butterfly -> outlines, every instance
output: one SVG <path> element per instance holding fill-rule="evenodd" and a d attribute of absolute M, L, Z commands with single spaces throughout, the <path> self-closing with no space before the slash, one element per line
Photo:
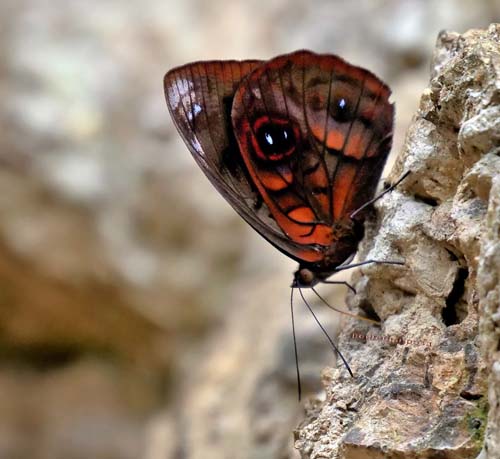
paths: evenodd
<path fill-rule="evenodd" d="M 327 280 L 336 271 L 361 264 L 345 265 L 352 258 L 363 235 L 364 222 L 369 205 L 375 200 L 374 195 L 392 143 L 394 105 L 389 100 L 391 92 L 388 86 L 368 70 L 352 65 L 335 55 L 300 50 L 265 61 L 253 60 L 199 61 L 172 69 L 163 77 L 167 104 L 173 121 L 195 160 L 213 185 L 242 218 L 276 248 L 299 263 L 291 287 L 313 287 L 319 282 L 332 283 Z"/>

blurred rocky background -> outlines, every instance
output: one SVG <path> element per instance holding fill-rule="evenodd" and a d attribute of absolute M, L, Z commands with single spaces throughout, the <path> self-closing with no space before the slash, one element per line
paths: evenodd
<path fill-rule="evenodd" d="M 198 59 L 265 58 L 300 48 L 340 54 L 351 62 L 371 69 L 391 85 L 397 106 L 395 152 L 401 146 L 406 128 L 427 83 L 431 53 L 438 32 L 443 29 L 462 31 L 500 21 L 500 0 L 362 0 L 190 1 L 4 0 L 0 3 L 0 368 L 0 459 L 49 459 L 293 458 L 291 431 L 303 414 L 296 398 L 293 352 L 289 322 L 289 285 L 294 265 L 245 225 L 200 173 L 169 120 L 163 94 L 162 76 L 171 67 Z M 306 393 L 318 390 L 320 368 L 332 364 L 334 358 L 311 318 L 298 306 L 299 349 Z M 332 303 L 343 305 L 344 289 L 322 288 Z M 323 310 L 323 323 L 334 333 L 341 318 Z"/>

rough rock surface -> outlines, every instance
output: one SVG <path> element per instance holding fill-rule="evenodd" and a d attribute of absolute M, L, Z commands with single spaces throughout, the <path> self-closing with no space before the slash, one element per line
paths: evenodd
<path fill-rule="evenodd" d="M 500 169 L 497 173 L 493 179 L 490 194 L 490 200 L 486 223 L 486 231 L 482 239 L 482 243 L 478 273 L 478 287 L 480 302 L 480 332 L 489 371 L 489 403 L 490 407 L 487 426 L 484 459 L 500 459 L 500 354 L 499 350 L 500 332 Z M 497 127 L 496 133 L 498 145 L 499 131 Z"/>
<path fill-rule="evenodd" d="M 400 186 L 377 204 L 378 214 L 361 249 L 362 258 L 380 260 L 405 260 L 405 266 L 377 264 L 366 266 L 356 278 L 357 295 L 348 298 L 351 308 L 381 318 L 380 328 L 351 320 L 342 332 L 340 341 L 355 374 L 351 379 L 342 366 L 324 371 L 323 378 L 327 393 L 326 400 L 312 402 L 306 419 L 296 432 L 296 445 L 303 458 L 355 459 L 360 458 L 474 458 L 481 451 L 488 412 L 487 364 L 493 364 L 490 402 L 496 403 L 500 378 L 497 346 L 499 329 L 492 313 L 498 313 L 499 290 L 498 196 L 500 164 L 500 25 L 492 25 L 486 30 L 472 30 L 463 34 L 443 32 L 438 37 L 429 87 L 423 93 L 419 109 L 407 134 L 405 143 L 389 178 L 394 182 L 404 171 L 411 170 L 411 174 Z M 490 360 L 484 359 L 478 336 L 480 303 L 490 332 L 489 350 Z M 499 457 L 498 412 L 495 408 L 489 436 L 491 457 Z"/>

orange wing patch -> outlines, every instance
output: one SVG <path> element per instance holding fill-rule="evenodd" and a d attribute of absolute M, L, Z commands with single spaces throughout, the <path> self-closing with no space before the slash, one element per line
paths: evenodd
<path fill-rule="evenodd" d="M 302 223 L 309 223 L 315 220 L 315 216 L 312 210 L 308 207 L 303 206 L 292 210 L 287 213 L 287 215 L 291 220 L 296 221 Z"/>
<path fill-rule="evenodd" d="M 341 219 L 344 214 L 344 208 L 349 206 L 347 199 L 349 195 L 351 186 L 358 169 L 356 164 L 349 163 L 345 163 L 340 166 L 335 178 L 334 183 L 333 206 L 333 211 L 334 219 L 338 220 Z"/>

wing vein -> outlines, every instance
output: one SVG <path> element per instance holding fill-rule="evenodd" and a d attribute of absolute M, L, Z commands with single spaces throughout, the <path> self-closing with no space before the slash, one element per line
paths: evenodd
<path fill-rule="evenodd" d="M 340 157 L 336 163 L 335 168 L 332 175 L 332 207 L 334 204 L 335 194 L 334 185 L 336 176 L 341 162 L 342 162 Z M 349 140 L 352 129 L 355 120 L 352 120 L 349 125 L 341 150 L 342 155 L 344 155 L 346 146 Z M 354 112 L 355 116 L 357 114 L 363 93 L 364 90 L 366 77 L 364 77 L 361 84 L 361 88 L 357 100 Z M 332 209 L 333 216 L 335 214 Z"/>
<path fill-rule="evenodd" d="M 349 187 L 349 191 L 343 204 L 341 215 L 342 213 L 343 215 L 346 202 L 349 202 L 349 199 L 352 194 L 354 190 L 353 189 L 352 184 L 355 183 L 358 176 L 363 167 L 366 160 L 366 155 L 370 148 L 372 143 L 376 136 L 375 132 L 372 128 L 372 134 L 370 140 L 365 148 L 360 162 L 360 166 L 356 170 L 354 176 L 351 181 L 351 186 Z M 374 104 L 374 110 L 379 107 L 379 103 L 381 94 L 380 90 Z"/>

